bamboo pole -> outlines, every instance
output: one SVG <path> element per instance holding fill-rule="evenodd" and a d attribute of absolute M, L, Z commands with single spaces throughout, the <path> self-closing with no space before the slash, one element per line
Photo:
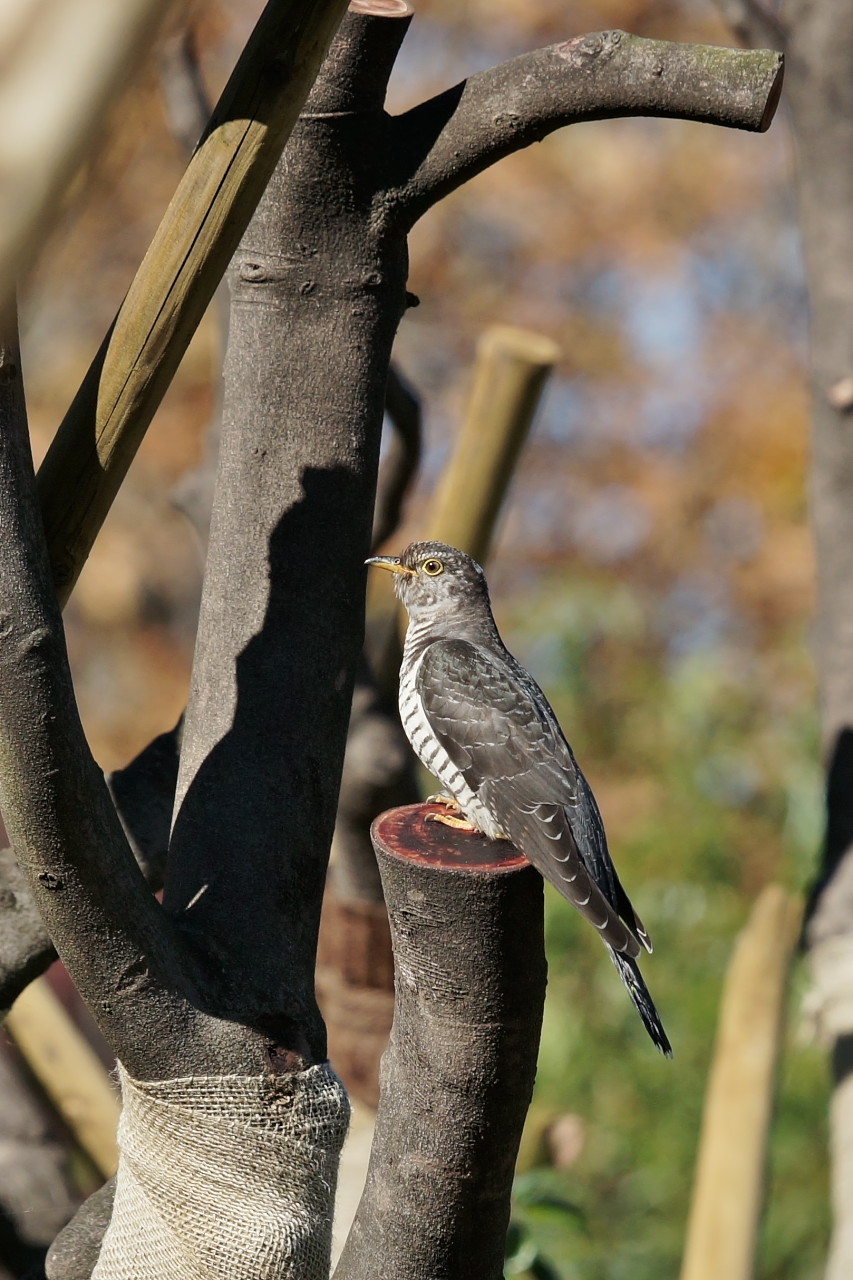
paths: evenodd
<path fill-rule="evenodd" d="M 27 1063 L 67 1125 L 106 1179 L 116 1172 L 118 1162 L 116 1131 L 121 1108 L 117 1091 L 111 1085 L 108 1074 L 94 1052 L 55 995 L 44 976 L 34 980 L 18 997 L 7 1016 L 5 1025 Z"/>
<path fill-rule="evenodd" d="M 148 47 L 170 0 L 123 0 L 119 3 L 106 3 L 102 0 L 5 0 L 0 7 L 0 271 L 0 309 L 13 295 L 15 281 L 27 270 L 62 206 L 62 192 L 97 138 L 100 122 Z"/>
<path fill-rule="evenodd" d="M 802 918 L 802 902 L 779 886 L 771 884 L 759 895 L 746 926 L 738 936 L 725 980 L 714 1055 L 706 1095 L 694 1188 L 680 1280 L 753 1280 L 758 1236 L 764 1206 L 767 1153 L 779 1058 L 783 1042 L 785 1010 L 790 970 Z"/>
<path fill-rule="evenodd" d="M 484 563 L 488 559 L 497 519 L 549 373 L 560 356 L 560 349 L 551 339 L 528 330 L 506 326 L 493 326 L 486 330 L 478 344 L 473 387 L 465 418 L 434 498 L 427 524 L 427 537 L 452 544 Z"/>
<path fill-rule="evenodd" d="M 125 300 L 55 438 L 39 472 L 39 492 L 55 584 L 62 603 L 66 601 L 132 459 L 267 184 L 345 10 L 347 0 L 270 0 L 263 12 L 158 229 Z"/>

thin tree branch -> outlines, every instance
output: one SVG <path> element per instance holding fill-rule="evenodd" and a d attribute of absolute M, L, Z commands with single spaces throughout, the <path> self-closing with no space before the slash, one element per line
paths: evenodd
<path fill-rule="evenodd" d="M 125 768 L 106 775 L 106 782 L 132 850 L 150 888 L 155 892 L 161 888 L 164 880 L 170 823 L 178 770 L 181 721 L 175 729 L 156 738 Z M 13 849 L 0 847 L 0 999 L 0 1014 L 10 1006 L 29 983 L 47 970 L 58 955 L 36 905 L 28 882 L 19 867 Z"/>
<path fill-rule="evenodd" d="M 768 48 L 785 52 L 788 42 L 788 34 L 787 25 L 760 0 L 715 0 L 718 10 L 736 38 L 747 48 Z"/>
<path fill-rule="evenodd" d="M 413 222 L 431 205 L 499 159 L 545 137 L 558 128 L 581 121 L 630 116 L 673 117 L 763 132 L 772 121 L 781 88 L 783 57 L 772 51 L 747 51 L 644 39 L 617 30 L 583 36 L 527 54 L 476 75 L 396 119 L 399 164 L 405 166 L 407 157 L 416 157 L 415 170 L 400 182 L 397 196 L 405 216 Z"/>
<path fill-rule="evenodd" d="M 157 736 L 126 767 L 106 775 L 106 781 L 120 820 L 135 857 L 150 887 L 155 891 L 160 889 L 164 882 L 172 813 L 180 759 L 180 746 L 183 724 L 182 718 L 173 729 Z"/>
<path fill-rule="evenodd" d="M 212 371 L 215 399 L 205 437 L 205 449 L 202 459 L 194 469 L 182 477 L 170 495 L 172 504 L 188 519 L 196 535 L 202 554 L 207 550 L 222 412 L 222 366 L 225 352 L 230 312 L 230 294 L 224 278 L 217 288 L 210 308 L 218 331 L 211 351 Z M 189 161 L 213 111 L 203 79 L 194 30 L 191 25 L 165 42 L 161 55 L 161 82 L 171 129 Z"/>
<path fill-rule="evenodd" d="M 403 502 L 417 471 L 421 453 L 422 415 L 419 397 L 413 387 L 393 363 L 389 369 L 385 405 L 386 413 L 392 424 L 394 431 L 378 481 L 371 549 L 377 549 L 395 531 L 401 520 Z"/>
<path fill-rule="evenodd" d="M 44 972 L 56 958 L 56 952 L 37 907 L 25 876 L 18 866 L 13 849 L 7 847 L 0 849 L 0 958 L 0 1015 L 6 1011 L 25 987 L 35 978 Z"/>
<path fill-rule="evenodd" d="M 211 115 L 212 106 L 202 76 L 194 30 L 189 26 L 163 42 L 160 51 L 161 83 L 171 131 L 187 155 L 192 155 Z"/>

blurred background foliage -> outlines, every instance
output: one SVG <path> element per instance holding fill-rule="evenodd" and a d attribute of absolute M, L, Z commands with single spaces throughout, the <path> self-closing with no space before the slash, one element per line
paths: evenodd
<path fill-rule="evenodd" d="M 511 1273 L 595 1280 L 655 1280 L 677 1274 L 721 979 L 735 934 L 758 890 L 771 879 L 802 888 L 812 873 L 820 837 L 822 802 L 809 639 L 813 570 L 806 506 L 805 296 L 790 175 L 792 159 L 784 109 L 768 135 L 756 137 L 673 121 L 628 120 L 575 126 L 498 165 L 444 202 L 413 233 L 410 287 L 422 300 L 400 328 L 397 359 L 424 399 L 427 435 L 425 465 L 399 544 L 415 536 L 466 399 L 476 336 L 493 320 L 528 326 L 556 338 L 564 352 L 516 479 L 489 577 L 506 640 L 548 691 L 598 795 L 620 871 L 657 945 L 645 971 L 676 1050 L 672 1064 L 654 1055 L 602 948 L 565 903 L 548 895 L 550 985 L 537 1093 L 522 1158 Z M 65 612 L 79 697 L 90 742 L 105 769 L 121 765 L 177 718 L 185 702 L 201 567 L 200 548 L 171 498 L 182 476 L 199 461 L 216 403 L 221 336 L 213 316 L 201 327 Z M 68 194 L 62 220 L 22 297 L 25 366 L 36 453 L 41 456 L 129 282 L 184 165 L 166 120 L 155 59 L 103 125 L 103 146 Z M 709 0 L 467 0 L 420 0 L 392 85 L 391 110 L 401 110 L 467 74 L 535 46 L 614 25 L 659 38 L 731 43 Z M 768 1280 L 809 1280 L 819 1274 L 827 1236 L 824 1056 L 808 1039 L 796 999 L 779 1103 L 762 1274 Z M 196 8 L 205 73 L 212 93 L 218 92 L 261 7 L 259 0 L 212 0 Z"/>

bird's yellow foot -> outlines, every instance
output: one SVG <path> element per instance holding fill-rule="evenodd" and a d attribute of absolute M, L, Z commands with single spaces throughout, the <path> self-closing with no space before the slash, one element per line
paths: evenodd
<path fill-rule="evenodd" d="M 479 829 L 467 820 L 449 813 L 430 813 L 426 815 L 426 821 L 433 821 L 454 829 L 470 833 L 479 833 Z"/>
<path fill-rule="evenodd" d="M 460 807 L 456 801 L 450 796 L 444 793 L 435 793 L 427 797 L 425 803 L 430 804 L 439 804 L 455 812 L 460 812 Z"/>

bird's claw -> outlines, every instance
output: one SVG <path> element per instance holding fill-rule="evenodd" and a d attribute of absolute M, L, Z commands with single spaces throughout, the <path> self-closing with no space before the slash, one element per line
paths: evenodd
<path fill-rule="evenodd" d="M 426 799 L 425 803 L 430 804 L 439 804 L 449 809 L 459 812 L 460 808 L 457 802 L 451 796 L 440 792 L 429 795 Z"/>
<path fill-rule="evenodd" d="M 479 832 L 478 828 L 467 820 L 448 813 L 428 813 L 425 820 L 439 823 L 453 829 L 475 834 Z"/>

